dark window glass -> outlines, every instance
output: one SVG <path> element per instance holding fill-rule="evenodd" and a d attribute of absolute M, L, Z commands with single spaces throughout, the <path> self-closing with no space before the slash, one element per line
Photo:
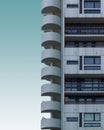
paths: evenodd
<path fill-rule="evenodd" d="M 84 59 L 84 64 L 101 64 L 101 57 L 99 56 L 85 56 Z"/>
<path fill-rule="evenodd" d="M 84 127 L 101 127 L 101 124 L 99 123 L 84 123 Z"/>
<path fill-rule="evenodd" d="M 100 66 L 84 66 L 84 70 L 100 70 Z"/>
<path fill-rule="evenodd" d="M 83 13 L 88 14 L 99 14 L 100 12 L 99 8 L 97 11 L 97 9 L 95 10 L 90 10 L 88 9 L 83 11 L 85 12 Z"/>
<path fill-rule="evenodd" d="M 78 8 L 78 4 L 67 4 L 67 8 Z"/>
<path fill-rule="evenodd" d="M 85 1 L 84 4 L 84 8 L 93 8 L 93 2 L 91 1 Z"/>
<path fill-rule="evenodd" d="M 101 116 L 100 118 L 100 113 L 85 113 L 84 116 L 84 120 L 85 122 L 92 121 L 100 121 L 101 119 L 100 120 Z"/>
<path fill-rule="evenodd" d="M 101 4 L 100 5 L 100 0 L 99 1 L 97 0 L 90 0 L 92 1 L 85 0 L 84 3 L 84 8 L 100 8 Z"/>
<path fill-rule="evenodd" d="M 101 6 L 100 1 L 96 1 L 95 4 L 95 8 L 100 8 Z"/>
<path fill-rule="evenodd" d="M 77 122 L 78 121 L 78 117 L 67 117 L 66 120 L 68 122 Z"/>
<path fill-rule="evenodd" d="M 79 69 L 82 70 L 82 56 L 78 57 L 80 58 L 80 62 Z"/>
<path fill-rule="evenodd" d="M 93 57 L 85 57 L 84 60 L 84 64 L 94 64 L 93 61 Z"/>
<path fill-rule="evenodd" d="M 80 8 L 79 12 L 82 13 L 82 0 L 80 0 Z"/>
<path fill-rule="evenodd" d="M 79 113 L 79 127 L 82 127 L 82 113 Z"/>
<path fill-rule="evenodd" d="M 93 28 L 89 27 L 91 28 L 66 28 L 65 30 L 65 34 L 104 34 L 104 28 Z"/>
<path fill-rule="evenodd" d="M 69 61 L 68 59 L 67 64 L 71 65 L 76 64 L 78 64 L 78 61 Z"/>

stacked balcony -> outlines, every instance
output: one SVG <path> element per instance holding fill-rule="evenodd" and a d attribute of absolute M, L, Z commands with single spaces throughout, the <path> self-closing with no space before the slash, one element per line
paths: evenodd
<path fill-rule="evenodd" d="M 60 53 L 61 47 L 61 9 L 60 0 L 43 0 L 42 7 L 42 12 L 43 16 L 42 27 L 43 32 L 42 37 L 42 44 L 41 44 L 44 49 L 41 56 L 41 62 L 46 65 L 44 66 L 46 67 L 42 68 L 41 74 L 41 78 L 44 80 L 45 80 L 50 82 L 47 84 L 42 85 L 41 90 L 41 95 L 44 96 L 49 96 L 51 100 L 49 101 L 43 101 L 41 105 L 41 112 L 44 113 L 50 113 L 50 118 L 47 118 L 43 117 L 41 121 L 41 129 L 47 129 L 56 130 L 60 130 L 61 128 L 61 102 L 60 104 L 61 96 L 61 85 L 60 87 L 61 81 L 61 51 Z"/>

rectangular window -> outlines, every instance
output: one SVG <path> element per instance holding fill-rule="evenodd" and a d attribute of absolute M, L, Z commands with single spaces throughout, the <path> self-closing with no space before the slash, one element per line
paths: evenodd
<path fill-rule="evenodd" d="M 82 113 L 79 113 L 79 127 L 82 127 Z"/>
<path fill-rule="evenodd" d="M 84 59 L 84 64 L 101 64 L 101 57 L 99 56 L 85 56 Z"/>
<path fill-rule="evenodd" d="M 85 122 L 94 121 L 100 121 L 101 120 L 100 113 L 85 113 L 84 116 L 84 120 Z"/>
<path fill-rule="evenodd" d="M 76 64 L 78 64 L 78 61 L 76 61 L 72 60 L 74 61 L 69 61 L 68 59 L 67 64 L 71 65 Z"/>
<path fill-rule="evenodd" d="M 80 62 L 79 69 L 82 70 L 82 56 L 79 57 Z"/>
<path fill-rule="evenodd" d="M 78 4 L 67 4 L 67 8 L 78 8 Z"/>
<path fill-rule="evenodd" d="M 68 122 L 77 122 L 78 121 L 78 117 L 67 117 L 66 120 Z"/>
<path fill-rule="evenodd" d="M 99 123 L 84 123 L 84 127 L 101 127 L 101 124 Z"/>
<path fill-rule="evenodd" d="M 100 70 L 102 68 L 99 66 L 84 66 L 84 70 Z"/>
<path fill-rule="evenodd" d="M 80 10 L 79 11 L 81 15 L 82 13 L 82 0 L 80 0 Z"/>
<path fill-rule="evenodd" d="M 92 1 L 85 0 L 84 3 L 84 8 L 100 8 L 101 4 L 100 6 L 100 0 L 99 1 L 97 0 L 92 0 L 94 1 L 90 0 Z"/>
<path fill-rule="evenodd" d="M 84 13 L 89 14 L 96 14 L 100 13 L 101 4 L 100 0 L 94 0 L 88 1 L 90 0 L 84 0 Z"/>
<path fill-rule="evenodd" d="M 84 13 L 87 14 L 99 14 L 100 12 L 100 10 L 98 9 L 94 10 L 96 9 L 92 10 L 86 9 L 88 10 L 84 10 Z"/>

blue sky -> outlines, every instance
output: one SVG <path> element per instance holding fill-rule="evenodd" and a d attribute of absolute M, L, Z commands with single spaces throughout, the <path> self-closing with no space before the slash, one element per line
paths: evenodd
<path fill-rule="evenodd" d="M 0 130 L 40 130 L 40 104 L 41 100 L 40 93 L 40 88 L 41 84 L 40 75 L 41 63 L 40 65 L 41 47 L 41 32 L 40 28 L 41 22 L 42 17 L 40 12 L 41 4 L 41 0 L 0 0 Z"/>

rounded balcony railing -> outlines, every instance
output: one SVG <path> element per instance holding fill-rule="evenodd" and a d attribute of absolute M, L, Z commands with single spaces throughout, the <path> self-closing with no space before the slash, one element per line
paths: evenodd
<path fill-rule="evenodd" d="M 61 111 L 61 107 L 60 102 L 54 101 L 43 101 L 41 105 L 41 112 L 56 112 L 56 113 Z"/>
<path fill-rule="evenodd" d="M 60 49 L 61 47 L 61 35 L 59 33 L 55 32 L 47 32 L 43 34 L 42 37 L 42 46 L 44 46 L 46 48 L 50 48 L 52 46 L 57 49 Z"/>
<path fill-rule="evenodd" d="M 50 67 L 46 67 L 42 69 L 41 74 L 41 78 L 47 80 L 51 81 L 52 80 L 56 81 L 56 82 L 60 79 L 61 75 L 61 69 L 59 67 L 49 66 Z"/>
<path fill-rule="evenodd" d="M 42 84 L 41 91 L 41 95 L 44 96 L 54 96 L 62 94 L 61 93 L 61 86 L 57 84 L 44 84 L 43 86 Z"/>
<path fill-rule="evenodd" d="M 55 49 L 47 49 L 43 51 L 42 54 L 42 58 L 41 56 L 42 62 L 43 63 L 44 63 L 48 65 L 50 65 L 51 62 L 54 66 L 60 66 L 61 64 L 61 60 L 60 62 L 61 56 L 60 55 L 60 51 Z"/>
<path fill-rule="evenodd" d="M 61 12 L 61 4 L 60 0 L 43 0 L 42 7 L 42 13 L 45 14 L 51 12 L 55 13 L 56 14 Z"/>
<path fill-rule="evenodd" d="M 43 17 L 42 26 L 42 30 L 47 30 L 52 29 L 57 30 L 61 28 L 61 18 L 59 16 L 48 14 L 50 15 L 47 15 Z"/>
<path fill-rule="evenodd" d="M 60 129 L 61 127 L 61 123 L 60 119 L 54 118 L 48 118 L 50 119 L 43 118 L 41 121 L 41 129 Z"/>

